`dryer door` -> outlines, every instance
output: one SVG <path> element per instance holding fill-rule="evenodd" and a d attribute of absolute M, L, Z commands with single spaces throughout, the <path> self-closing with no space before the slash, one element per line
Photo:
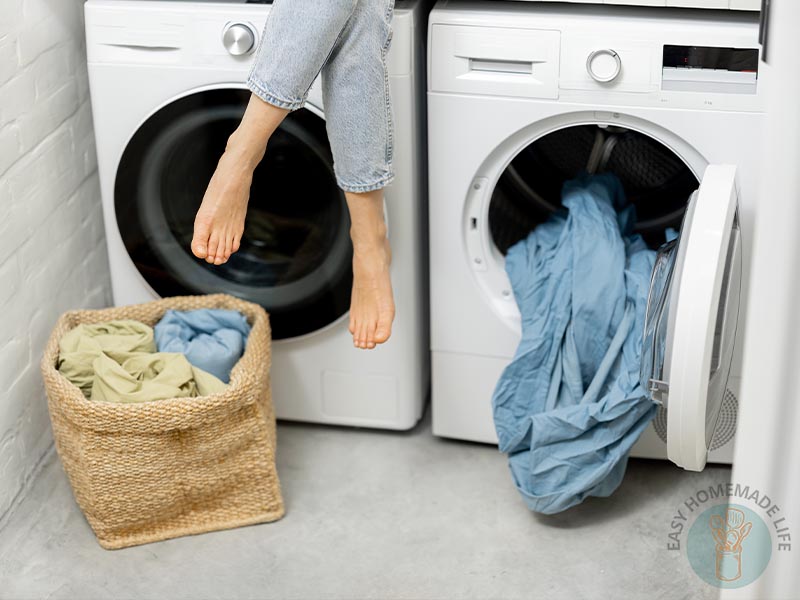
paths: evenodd
<path fill-rule="evenodd" d="M 712 165 L 707 168 L 699 188 L 691 197 L 678 237 L 660 248 L 652 274 L 643 341 L 641 382 L 656 401 L 663 403 L 667 409 L 667 449 L 669 459 L 685 469 L 699 471 L 705 467 L 709 447 L 720 413 L 730 371 L 739 312 L 742 260 L 735 167 Z"/>
<path fill-rule="evenodd" d="M 324 119 L 304 108 L 289 115 L 270 139 L 268 152 L 253 174 L 247 217 L 240 248 L 225 265 L 214 266 L 194 257 L 190 250 L 194 218 L 228 138 L 239 123 L 251 93 L 242 89 L 201 90 L 166 104 L 143 123 L 130 140 L 121 157 L 115 183 L 115 215 L 124 245 L 140 274 L 159 296 L 226 292 L 263 305 L 269 313 L 274 339 L 295 337 L 321 330 L 348 312 L 352 280 L 352 248 L 349 238 L 349 217 L 343 193 L 336 185 Z"/>

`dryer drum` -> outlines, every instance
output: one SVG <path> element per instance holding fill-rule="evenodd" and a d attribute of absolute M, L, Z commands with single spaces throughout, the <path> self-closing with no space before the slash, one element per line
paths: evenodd
<path fill-rule="evenodd" d="M 664 230 L 668 227 L 679 227 L 688 199 L 699 183 L 689 167 L 668 147 L 646 134 L 619 127 L 601 127 L 597 125 L 578 125 L 555 131 L 532 142 L 514 157 L 497 183 L 489 209 L 489 226 L 495 244 L 503 254 L 555 211 L 561 205 L 561 192 L 564 182 L 584 172 L 614 172 L 620 179 L 625 189 L 628 200 L 636 206 L 638 231 L 654 249 L 664 242 Z"/>

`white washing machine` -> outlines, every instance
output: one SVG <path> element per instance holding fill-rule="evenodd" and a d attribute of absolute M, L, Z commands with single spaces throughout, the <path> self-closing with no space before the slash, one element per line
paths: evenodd
<path fill-rule="evenodd" d="M 191 256 L 190 245 L 194 215 L 229 135 L 238 124 L 250 94 L 244 83 L 271 5 L 232 2 L 89 0 L 85 5 L 88 66 L 114 303 L 137 303 L 168 295 L 226 292 L 263 305 L 270 314 L 273 333 L 272 384 L 277 416 L 284 419 L 405 430 L 419 421 L 429 389 L 429 352 L 427 308 L 426 203 L 424 124 L 426 4 L 418 0 L 398 1 L 393 24 L 394 36 L 388 60 L 396 126 L 395 151 L 396 180 L 386 191 L 387 220 L 393 249 L 392 273 L 397 310 L 392 339 L 372 352 L 355 350 L 347 325 L 352 278 L 349 221 L 344 195 L 336 186 L 326 132 L 319 80 L 311 88 L 307 107 L 291 113 L 271 139 L 265 159 L 255 172 L 242 249 L 223 266 L 212 266 Z M 230 52 L 223 36 L 227 32 L 235 42 Z"/>
<path fill-rule="evenodd" d="M 663 406 L 632 452 L 635 457 L 667 458 L 686 468 L 700 470 L 707 461 L 731 462 L 741 368 L 742 328 L 736 317 L 743 314 L 749 250 L 756 208 L 765 82 L 758 75 L 758 22 L 755 14 L 658 11 L 658 18 L 648 9 L 539 4 L 438 2 L 429 21 L 429 130 L 432 384 L 433 431 L 440 436 L 496 443 L 491 404 L 494 387 L 520 342 L 520 316 L 504 267 L 504 251 L 546 219 L 560 202 L 561 185 L 589 165 L 618 173 L 638 213 L 637 229 L 654 250 L 665 241 L 665 227 L 682 228 L 678 242 L 658 263 L 669 267 L 654 278 L 644 355 L 649 357 L 646 383 Z"/>

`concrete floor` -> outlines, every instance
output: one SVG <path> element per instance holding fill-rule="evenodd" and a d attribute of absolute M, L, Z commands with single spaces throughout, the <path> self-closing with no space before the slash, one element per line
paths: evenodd
<path fill-rule="evenodd" d="M 342 599 L 569 598 L 715 598 L 718 594 L 692 572 L 684 555 L 666 551 L 668 525 L 674 510 L 695 490 L 729 480 L 730 468 L 711 467 L 702 473 L 687 473 L 660 461 L 631 460 L 625 482 L 610 499 L 592 499 L 560 516 L 542 517 L 529 512 L 514 489 L 503 457 L 493 447 L 435 439 L 426 420 L 411 433 L 392 433 L 289 424 L 279 426 L 279 471 L 289 512 L 280 522 L 190 537 L 116 551 L 101 550 L 75 502 L 57 457 L 53 452 L 28 495 L 0 532 L 0 599 L 32 598 L 241 599 Z"/>

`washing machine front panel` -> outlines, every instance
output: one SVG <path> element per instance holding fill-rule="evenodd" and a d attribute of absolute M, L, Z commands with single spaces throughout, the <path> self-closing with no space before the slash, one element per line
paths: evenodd
<path fill-rule="evenodd" d="M 696 368 L 693 382 L 705 381 L 705 393 L 672 412 L 662 407 L 631 455 L 667 459 L 668 444 L 677 463 L 692 469 L 709 462 L 730 462 L 741 367 L 740 344 L 729 344 L 743 329 L 734 327 L 738 286 L 748 281 L 748 253 L 755 210 L 765 85 L 763 74 L 751 71 L 757 56 L 757 21 L 748 17 L 686 18 L 675 13 L 661 23 L 638 11 L 605 13 L 576 7 L 569 11 L 554 6 L 525 10 L 506 3 L 496 9 L 453 2 L 431 15 L 428 95 L 431 187 L 431 256 L 432 347 L 434 356 L 433 429 L 439 435 L 490 442 L 497 441 L 491 428 L 491 391 L 520 341 L 519 316 L 504 269 L 504 247 L 493 238 L 491 223 L 491 196 L 507 168 L 525 147 L 559 129 L 596 124 L 636 131 L 661 143 L 691 170 L 697 184 L 682 197 L 676 230 L 691 192 L 700 187 L 696 199 L 702 197 L 706 170 L 711 163 L 737 165 L 738 206 L 720 259 L 706 263 L 722 281 L 718 290 L 728 303 L 706 299 L 706 316 L 718 315 L 714 324 L 701 329 L 704 342 L 694 349 L 720 368 Z M 598 80 L 613 73 L 614 53 L 622 60 L 621 72 L 611 81 Z M 670 63 L 683 51 L 690 70 Z M 669 349 L 677 358 L 688 346 L 673 343 Z M 741 64 L 705 64 L 743 57 Z M 732 349 L 730 380 L 722 385 Z M 588 59 L 600 50 L 600 57 L 588 67 Z M 708 393 L 712 379 L 718 393 Z M 670 436 L 684 426 L 684 436 Z M 729 202 L 736 196 L 719 193 Z M 741 241 L 731 250 L 731 240 Z"/>
<path fill-rule="evenodd" d="M 125 147 L 117 171 L 114 191 L 116 220 L 123 243 L 137 270 L 157 294 L 161 296 L 226 292 L 261 304 L 270 314 L 274 339 L 297 337 L 323 329 L 344 316 L 349 308 L 352 250 L 349 238 L 349 217 L 343 193 L 337 188 L 323 118 L 306 108 L 290 114 L 270 140 L 270 150 L 253 175 L 246 224 L 240 249 L 223 265 L 212 265 L 193 256 L 190 249 L 195 215 L 228 138 L 240 120 L 250 94 L 241 88 L 193 91 L 165 104 L 142 123 Z"/>
<path fill-rule="evenodd" d="M 427 306 L 420 301 L 426 287 L 426 227 L 420 213 L 426 212 L 423 121 L 419 97 L 424 88 L 424 70 L 420 62 L 428 0 L 398 0 L 394 18 L 394 38 L 387 62 L 398 127 L 395 142 L 396 181 L 385 192 L 393 252 L 392 277 L 396 285 L 397 314 L 391 342 L 368 354 L 354 347 L 345 316 L 311 333 L 274 341 L 272 352 L 273 397 L 277 418 L 282 419 L 393 429 L 409 429 L 419 420 L 426 400 L 429 370 L 427 349 Z M 224 32 L 231 23 L 251 24 L 260 36 L 271 5 L 267 4 L 149 0 L 87 0 L 85 7 L 87 54 L 100 182 L 114 300 L 118 305 L 151 301 L 159 297 L 134 263 L 121 239 L 116 208 L 115 189 L 119 163 L 132 138 L 152 114 L 189 93 L 206 90 L 243 88 L 254 54 L 232 55 L 223 43 Z M 320 120 L 324 109 L 319 78 L 308 91 L 307 106 Z"/>
<path fill-rule="evenodd" d="M 455 414 L 473 410 L 489 423 L 491 389 L 516 348 L 520 333 L 519 314 L 504 267 L 504 254 L 493 239 L 490 222 L 492 192 L 520 150 L 554 132 L 580 127 L 603 125 L 635 132 L 657 141 L 675 154 L 696 179 L 694 189 L 706 190 L 701 197 L 710 197 L 706 154 L 749 163 L 747 152 L 726 156 L 723 144 L 728 119 L 717 114 L 703 122 L 714 133 L 711 146 L 692 134 L 692 124 L 677 114 L 673 122 L 652 110 L 628 110 L 606 114 L 577 111 L 552 114 L 542 111 L 542 119 L 514 132 L 504 132 L 493 138 L 494 152 L 484 152 L 473 177 L 463 188 L 451 153 L 442 163 L 451 178 L 442 181 L 453 190 L 431 188 L 443 202 L 446 193 L 457 203 L 456 190 L 464 190 L 461 211 L 447 210 L 462 240 L 463 255 L 458 258 L 472 282 L 472 291 L 465 285 L 453 290 L 454 277 L 450 273 L 446 279 L 433 278 L 434 294 L 435 365 L 441 374 L 463 369 L 461 364 L 470 354 L 485 356 L 485 369 L 472 368 L 463 376 L 462 388 L 481 390 L 487 399 L 471 408 L 464 405 L 464 395 L 455 396 L 452 389 L 434 377 L 434 431 L 442 435 L 494 442 L 491 431 Z M 706 393 L 682 392 L 674 397 L 686 400 L 681 410 L 659 409 L 657 423 L 648 429 L 633 454 L 666 459 L 669 440 L 673 443 L 674 462 L 698 471 L 708 461 L 729 463 L 736 418 L 738 378 L 729 379 L 735 349 L 737 302 L 744 269 L 741 239 L 732 224 L 729 237 L 737 242 L 730 261 L 725 254 L 705 260 L 706 270 L 730 275 L 731 284 L 717 290 L 727 301 L 707 301 L 707 306 L 722 310 L 713 325 L 700 330 L 706 357 L 713 356 L 716 368 L 694 371 L 695 381 L 706 375 Z M 435 220 L 432 238 L 432 261 L 453 267 L 452 242 L 437 243 L 433 238 L 447 233 L 439 220 Z M 448 327 L 438 320 L 445 312 L 441 294 L 446 289 L 450 303 L 459 302 L 449 312 L 465 312 L 469 327 Z M 675 357 L 699 352 L 694 340 L 670 346 Z M 742 130 L 754 135 L 759 125 L 754 114 Z M 744 206 L 748 215 L 752 214 L 754 198 L 751 194 Z M 434 214 L 444 214 L 444 206 L 431 207 Z M 454 336 L 467 341 L 466 345 L 453 344 Z M 741 174 L 752 192 L 746 168 Z M 720 193 L 717 197 L 725 200 L 737 197 Z M 458 153 L 461 158 L 472 154 L 472 149 Z M 481 140 L 484 131 L 471 133 Z M 731 175 L 729 192 L 737 175 Z M 682 218 L 672 225 L 679 230 Z M 486 331 L 480 338 L 474 331 Z M 687 196 L 696 190 L 689 188 Z M 710 336 L 711 346 L 705 343 Z M 476 99 L 464 101 L 474 104 Z"/>

